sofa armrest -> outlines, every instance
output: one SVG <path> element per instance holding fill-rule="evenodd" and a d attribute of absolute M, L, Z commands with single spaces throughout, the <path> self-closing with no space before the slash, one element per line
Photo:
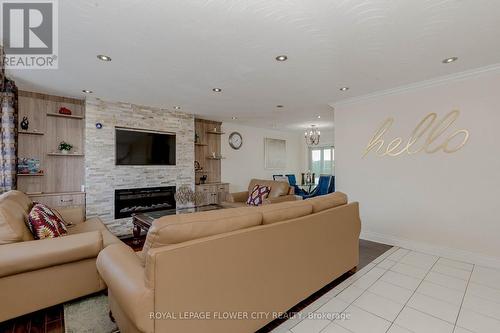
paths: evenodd
<path fill-rule="evenodd" d="M 97 268 L 100 275 L 108 287 L 110 294 L 127 316 L 137 327 L 142 332 L 153 332 L 154 320 L 150 318 L 150 313 L 154 312 L 153 295 L 153 290 L 146 286 L 145 273 L 145 269 L 136 253 L 129 247 L 124 244 L 112 244 L 103 249 L 97 259 Z"/>
<path fill-rule="evenodd" d="M 78 234 L 70 235 L 54 238 L 28 241 L 1 245 L 0 258 L 0 277 L 12 275 L 36 270 L 49 267 L 78 261 L 90 258 L 95 258 L 103 247 L 103 241 L 101 231 L 94 231 Z"/>
<path fill-rule="evenodd" d="M 297 195 L 285 195 L 283 196 L 281 196 L 273 198 L 268 198 L 264 199 L 263 204 L 271 204 L 289 201 L 292 201 L 299 200 Z"/>
<path fill-rule="evenodd" d="M 84 212 L 84 208 L 81 206 L 77 207 L 62 207 L 52 208 L 60 214 L 66 224 L 76 224 L 84 222 L 85 218 Z"/>
<path fill-rule="evenodd" d="M 247 199 L 249 194 L 248 191 L 245 191 L 241 192 L 237 192 L 228 194 L 226 198 L 226 201 L 231 202 L 246 202 Z"/>

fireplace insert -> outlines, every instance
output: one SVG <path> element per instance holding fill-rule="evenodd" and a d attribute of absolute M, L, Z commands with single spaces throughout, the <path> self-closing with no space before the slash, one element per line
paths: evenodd
<path fill-rule="evenodd" d="M 166 187 L 134 188 L 132 189 L 119 189 L 115 190 L 115 219 L 130 217 L 134 213 L 150 212 L 158 210 L 175 209 L 176 207 L 175 196 L 176 186 L 168 186 Z"/>

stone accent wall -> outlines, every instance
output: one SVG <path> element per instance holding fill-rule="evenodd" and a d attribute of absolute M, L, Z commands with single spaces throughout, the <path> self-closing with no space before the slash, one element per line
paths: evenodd
<path fill-rule="evenodd" d="M 97 216 L 101 218 L 111 231 L 116 235 L 131 234 L 132 230 L 131 218 L 114 220 L 114 189 L 165 186 L 180 186 L 186 184 L 194 187 L 194 115 L 162 109 L 117 102 L 109 102 L 98 99 L 88 99 L 86 103 L 85 134 L 85 167 L 86 209 L 87 217 Z M 120 127 L 171 132 L 176 132 L 176 155 L 177 161 L 175 166 L 115 166 L 115 127 Z M 103 124 L 102 130 L 95 127 L 98 122 Z"/>

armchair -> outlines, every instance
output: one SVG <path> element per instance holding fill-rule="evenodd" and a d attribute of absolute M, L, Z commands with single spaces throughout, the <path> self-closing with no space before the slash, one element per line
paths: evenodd
<path fill-rule="evenodd" d="M 108 231 L 102 222 L 97 218 L 85 221 L 82 208 L 61 208 L 57 210 L 66 222 L 72 224 L 68 226 L 68 236 L 35 240 L 24 221 L 33 204 L 30 198 L 20 191 L 10 191 L 0 196 L 0 293 L 2 297 L 0 304 L 0 322 L 44 308 L 96 292 L 104 289 L 105 285 L 99 276 L 96 269 L 96 257 L 103 248 L 112 243 L 121 243 L 118 239 Z"/>

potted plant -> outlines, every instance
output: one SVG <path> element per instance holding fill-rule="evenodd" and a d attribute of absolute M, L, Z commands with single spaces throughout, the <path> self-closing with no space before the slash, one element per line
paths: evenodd
<path fill-rule="evenodd" d="M 61 141 L 59 145 L 59 149 L 62 154 L 68 154 L 73 147 L 72 145 L 64 141 Z"/>

